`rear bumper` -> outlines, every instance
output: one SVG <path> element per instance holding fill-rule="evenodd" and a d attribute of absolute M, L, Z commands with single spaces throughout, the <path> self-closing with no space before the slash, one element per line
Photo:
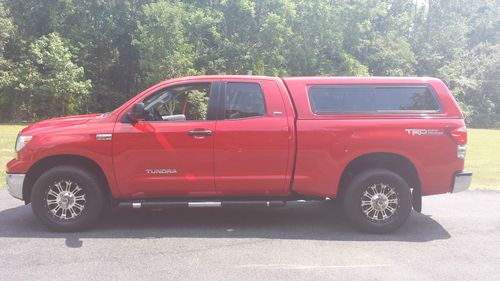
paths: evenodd
<path fill-rule="evenodd" d="M 11 195 L 12 196 L 18 199 L 23 200 L 23 188 L 24 180 L 26 175 L 24 174 L 7 174 L 7 178 L 6 179 L 8 190 Z"/>
<path fill-rule="evenodd" d="M 470 187 L 472 179 L 472 173 L 468 172 L 460 172 L 455 175 L 454 182 L 452 190 L 452 193 L 460 192 L 466 190 Z"/>

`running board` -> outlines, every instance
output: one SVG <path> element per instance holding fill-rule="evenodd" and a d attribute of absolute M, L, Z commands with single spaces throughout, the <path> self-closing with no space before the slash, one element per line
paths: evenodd
<path fill-rule="evenodd" d="M 169 208 L 173 208 L 186 207 L 190 208 L 209 207 L 243 207 L 247 206 L 252 207 L 281 207 L 286 205 L 286 201 L 277 200 L 265 201 L 243 201 L 235 200 L 233 201 L 144 201 L 132 202 L 134 201 L 119 202 L 118 205 L 119 208 L 130 209 L 146 209 Z"/>

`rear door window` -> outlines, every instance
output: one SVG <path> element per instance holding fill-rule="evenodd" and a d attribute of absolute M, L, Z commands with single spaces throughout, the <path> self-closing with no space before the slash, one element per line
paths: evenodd
<path fill-rule="evenodd" d="M 239 119 L 260 116 L 264 116 L 266 112 L 265 102 L 261 87 L 258 83 L 231 83 L 227 83 L 225 96 L 224 99 L 224 119 Z"/>
<path fill-rule="evenodd" d="M 441 109 L 437 99 L 432 91 L 426 86 L 341 86 L 317 85 L 309 88 L 309 98 L 312 110 L 316 114 L 344 114 L 399 113 L 437 113 Z"/>

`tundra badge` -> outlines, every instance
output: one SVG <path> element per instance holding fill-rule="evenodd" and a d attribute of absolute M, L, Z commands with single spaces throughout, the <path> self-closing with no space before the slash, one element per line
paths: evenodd
<path fill-rule="evenodd" d="M 147 174 L 176 174 L 177 172 L 177 170 L 175 169 L 147 169 L 145 170 Z"/>

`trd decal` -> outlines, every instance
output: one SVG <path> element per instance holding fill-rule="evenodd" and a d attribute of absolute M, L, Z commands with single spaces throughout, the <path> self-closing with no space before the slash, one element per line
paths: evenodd
<path fill-rule="evenodd" d="M 405 129 L 406 132 L 410 135 L 414 136 L 433 135 L 442 135 L 443 133 L 443 131 L 436 129 Z"/>

